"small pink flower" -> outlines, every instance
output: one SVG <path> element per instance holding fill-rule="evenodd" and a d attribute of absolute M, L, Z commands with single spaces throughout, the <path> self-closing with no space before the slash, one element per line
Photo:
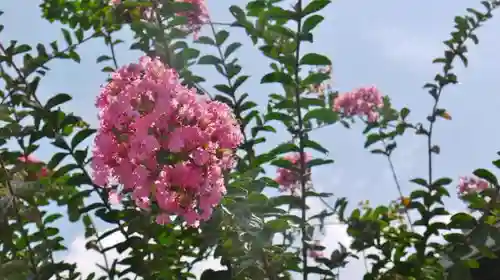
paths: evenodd
<path fill-rule="evenodd" d="M 462 176 L 459 180 L 458 191 L 459 194 L 462 195 L 479 192 L 483 191 L 489 188 L 489 184 L 486 180 L 478 178 Z"/>
<path fill-rule="evenodd" d="M 160 225 L 165 225 L 171 222 L 170 218 L 167 214 L 163 213 L 161 214 L 156 216 L 156 223 Z"/>
<path fill-rule="evenodd" d="M 319 258 L 324 256 L 323 252 L 322 251 L 310 250 L 309 252 L 309 256 L 312 258 Z"/>
<path fill-rule="evenodd" d="M 310 249 L 309 252 L 309 257 L 314 258 L 320 258 L 324 257 L 324 252 L 321 250 Z M 314 243 L 314 245 L 318 246 L 322 246 L 320 241 L 318 240 L 317 239 Z"/>
<path fill-rule="evenodd" d="M 193 32 L 196 39 L 200 30 L 203 24 L 208 22 L 209 18 L 208 11 L 206 5 L 205 0 L 175 0 L 179 2 L 191 3 L 194 9 L 184 12 L 180 13 L 178 15 L 187 17 L 188 25 L 184 28 L 189 31 Z"/>
<path fill-rule="evenodd" d="M 342 112 L 346 116 L 350 117 L 355 115 L 367 117 L 368 122 L 375 122 L 379 119 L 379 114 L 375 111 L 383 106 L 383 99 L 381 94 L 376 87 L 372 86 L 358 89 L 352 92 L 345 93 L 338 96 L 334 101 L 333 109 L 337 112 Z"/>
<path fill-rule="evenodd" d="M 117 6 L 117 5 L 121 4 L 121 0 L 110 0 L 109 3 L 109 5 L 113 6 Z"/>
<path fill-rule="evenodd" d="M 117 191 L 110 191 L 109 193 L 109 197 L 108 199 L 110 203 L 116 205 L 121 203 L 121 195 L 116 192 Z"/>
<path fill-rule="evenodd" d="M 39 172 L 35 174 L 33 173 L 32 175 L 29 171 L 28 178 L 30 180 L 35 180 L 41 178 L 43 178 L 49 176 L 49 172 L 50 173 L 48 168 L 44 166 L 42 166 Z M 21 162 L 28 164 L 43 164 L 43 162 L 38 159 L 34 156 L 30 154 L 31 155 L 25 156 L 21 156 L 17 159 Z"/>
<path fill-rule="evenodd" d="M 36 164 L 37 163 L 41 163 L 41 161 L 39 160 L 34 156 L 30 154 L 31 155 L 25 156 L 21 156 L 17 159 L 20 161 L 26 163 L 32 163 Z"/>
<path fill-rule="evenodd" d="M 285 191 L 290 191 L 294 194 L 300 187 L 300 177 L 298 172 L 289 169 L 283 168 L 278 168 L 277 173 L 279 174 L 275 180 L 280 186 L 280 191 L 284 192 Z M 295 168 L 298 169 L 300 168 L 300 155 L 301 154 L 297 153 L 286 155 L 283 159 L 290 161 Z M 304 156 L 305 164 L 311 160 L 311 156 L 305 152 Z M 309 175 L 310 170 L 306 170 L 306 181 L 310 181 L 310 173 Z"/>

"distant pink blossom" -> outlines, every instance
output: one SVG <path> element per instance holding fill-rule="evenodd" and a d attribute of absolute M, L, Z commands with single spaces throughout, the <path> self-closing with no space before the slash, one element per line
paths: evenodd
<path fill-rule="evenodd" d="M 324 257 L 324 252 L 321 250 L 309 249 L 308 252 L 309 257 L 314 258 L 320 258 Z M 317 239 L 314 243 L 314 245 L 318 246 L 322 246 L 321 242 L 318 240 Z"/>
<path fill-rule="evenodd" d="M 19 157 L 18 160 L 24 163 L 41 163 L 41 161 L 34 156 L 30 154 L 31 155 L 26 156 L 24 155 Z"/>
<path fill-rule="evenodd" d="M 110 191 L 109 194 L 109 203 L 114 204 L 119 204 L 121 201 L 121 196 L 118 192 L 114 191 Z"/>
<path fill-rule="evenodd" d="M 230 108 L 225 104 L 200 97 L 196 92 L 182 85 L 175 70 L 167 67 L 159 60 L 144 56 L 138 63 L 122 67 L 112 74 L 112 79 L 102 90 L 96 102 L 99 113 L 100 126 L 93 146 L 92 176 L 95 184 L 105 187 L 114 180 L 123 186 L 124 190 L 129 192 L 137 207 L 149 211 L 153 203 L 161 210 L 156 221 L 162 224 L 168 222 L 171 215 L 182 216 L 187 223 L 193 226 L 210 218 L 213 207 L 219 204 L 225 191 L 224 171 L 234 167 L 234 151 L 242 141 L 242 132 Z"/>
<path fill-rule="evenodd" d="M 43 164 L 43 162 L 38 159 L 34 156 L 30 154 L 31 155 L 26 156 L 24 155 L 19 157 L 18 160 L 26 164 Z M 40 170 L 37 174 L 28 174 L 28 179 L 32 179 L 34 180 L 39 178 L 46 177 L 49 175 L 49 171 L 47 167 L 43 166 L 42 166 Z"/>
<path fill-rule="evenodd" d="M 309 90 L 311 93 L 315 93 L 319 95 L 320 96 L 324 96 L 326 92 L 332 91 L 331 90 L 330 80 L 328 80 L 321 83 L 309 85 Z M 311 74 L 315 72 L 317 73 L 321 73 L 329 75 L 331 75 L 332 71 L 332 69 L 331 65 L 330 65 L 323 67 L 319 68 L 315 71 L 310 71 Z"/>
<path fill-rule="evenodd" d="M 381 94 L 376 87 L 366 87 L 354 90 L 353 92 L 350 92 L 339 95 L 334 101 L 333 109 L 338 112 L 340 112 L 349 117 L 352 116 L 363 116 L 367 117 L 368 122 L 375 122 L 378 120 L 379 116 L 377 109 L 383 107 L 383 99 Z"/>
<path fill-rule="evenodd" d="M 461 176 L 459 180 L 458 188 L 458 192 L 461 196 L 462 195 L 483 191 L 489 187 L 489 183 L 486 180 L 478 178 L 473 177 Z"/>
<path fill-rule="evenodd" d="M 195 38 L 197 37 L 199 32 L 201 28 L 205 23 L 209 22 L 209 15 L 205 0 L 175 0 L 179 2 L 192 3 L 193 9 L 189 11 L 180 13 L 178 15 L 187 17 L 188 23 L 186 27 L 187 30 L 194 33 Z"/>
<path fill-rule="evenodd" d="M 287 191 L 294 193 L 300 188 L 300 176 L 299 172 L 285 168 L 278 168 L 277 173 L 279 174 L 275 180 L 280 186 L 280 191 L 284 192 Z M 295 153 L 287 155 L 282 159 L 289 161 L 296 169 L 300 169 L 300 153 Z M 304 153 L 304 159 L 305 163 L 309 162 L 312 158 L 308 153 Z M 306 181 L 310 181 L 310 170 L 306 170 Z"/>
<path fill-rule="evenodd" d="M 178 16 L 183 16 L 187 18 L 187 24 L 182 28 L 187 31 L 194 33 L 195 38 L 197 37 L 200 30 L 203 25 L 209 21 L 209 17 L 208 10 L 206 5 L 205 0 L 174 0 L 177 2 L 181 2 L 188 3 L 192 4 L 192 9 L 185 11 L 177 13 Z M 158 9 L 161 9 L 162 4 L 157 0 L 151 0 L 153 7 L 143 8 L 142 11 L 142 18 L 144 21 L 155 22 L 157 21 L 156 13 L 154 12 Z M 109 5 L 113 6 L 117 6 L 123 2 L 120 0 L 110 0 Z"/>

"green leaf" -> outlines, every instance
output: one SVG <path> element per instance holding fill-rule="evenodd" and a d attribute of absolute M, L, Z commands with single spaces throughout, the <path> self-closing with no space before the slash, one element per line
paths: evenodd
<path fill-rule="evenodd" d="M 234 92 L 229 86 L 222 84 L 216 84 L 218 85 L 214 85 L 214 88 L 221 92 L 231 96 L 235 93 Z"/>
<path fill-rule="evenodd" d="M 61 29 L 65 40 L 68 45 L 72 45 L 73 41 L 72 43 L 72 37 L 70 33 L 67 29 L 61 28 L 63 29 Z"/>
<path fill-rule="evenodd" d="M 215 37 L 216 40 L 215 41 L 218 46 L 221 46 L 226 41 L 229 36 L 229 32 L 225 31 L 226 30 L 222 30 L 218 32 Z"/>
<path fill-rule="evenodd" d="M 328 149 L 324 148 L 322 145 L 317 142 L 312 140 L 304 139 L 303 143 L 305 148 L 310 148 L 325 154 L 327 154 L 329 153 Z"/>
<path fill-rule="evenodd" d="M 300 63 L 302 65 L 312 65 L 316 66 L 323 65 L 327 65 L 327 66 L 332 64 L 329 58 L 323 55 L 318 54 L 314 53 L 310 53 L 308 54 L 307 54 L 301 58 Z"/>
<path fill-rule="evenodd" d="M 72 59 L 74 61 L 78 63 L 82 62 L 81 61 L 81 59 L 78 53 L 77 54 L 74 50 L 70 50 L 68 54 L 68 57 Z"/>
<path fill-rule="evenodd" d="M 283 159 L 276 159 L 271 162 L 271 164 L 277 167 L 288 169 L 290 170 L 295 169 L 293 165 L 289 160 Z"/>
<path fill-rule="evenodd" d="M 416 178 L 409 181 L 419 185 L 426 187 L 428 187 L 428 182 L 424 179 L 420 178 Z"/>
<path fill-rule="evenodd" d="M 285 219 L 275 219 L 277 220 L 272 220 L 266 223 L 265 226 L 267 228 L 272 230 L 272 232 L 282 232 L 290 228 L 290 226 L 289 222 Z"/>
<path fill-rule="evenodd" d="M 238 42 L 234 42 L 227 47 L 225 51 L 224 56 L 226 59 L 235 51 L 242 46 L 242 44 Z"/>
<path fill-rule="evenodd" d="M 83 41 L 84 33 L 82 29 L 79 29 L 75 31 L 75 35 L 79 43 L 81 43 Z"/>
<path fill-rule="evenodd" d="M 246 75 L 243 75 L 236 78 L 236 82 L 235 80 L 233 87 L 235 91 L 237 89 L 250 77 Z M 244 95 L 243 96 L 242 94 L 242 96 L 238 102 L 241 102 L 241 98 L 242 100 Z"/>
<path fill-rule="evenodd" d="M 203 56 L 199 59 L 198 64 L 207 65 L 217 65 L 222 63 L 222 62 L 219 58 L 212 55 L 207 55 Z"/>
<path fill-rule="evenodd" d="M 54 213 L 49 215 L 44 218 L 43 224 L 48 224 L 53 222 L 63 217 L 63 215 L 59 213 Z"/>
<path fill-rule="evenodd" d="M 334 161 L 330 159 L 313 159 L 306 163 L 306 168 L 311 168 L 315 166 L 317 166 L 329 164 L 333 163 Z"/>
<path fill-rule="evenodd" d="M 110 56 L 106 55 L 102 55 L 100 56 L 96 59 L 96 63 L 99 63 L 113 59 Z"/>
<path fill-rule="evenodd" d="M 493 164 L 498 168 L 500 168 L 500 159 L 498 160 L 493 161 Z"/>
<path fill-rule="evenodd" d="M 50 170 L 54 170 L 57 166 L 68 154 L 69 153 L 63 152 L 57 152 L 57 153 L 53 155 L 50 161 L 48 162 L 47 167 Z"/>
<path fill-rule="evenodd" d="M 71 145 L 72 149 L 74 149 L 83 141 L 96 132 L 96 130 L 94 129 L 82 129 L 73 137 L 71 141 Z"/>
<path fill-rule="evenodd" d="M 314 0 L 308 4 L 303 10 L 302 12 L 303 16 L 316 12 L 321 10 L 329 4 L 330 4 L 331 1 L 329 0 Z"/>
<path fill-rule="evenodd" d="M 448 226 L 451 229 L 471 229 L 475 227 L 477 223 L 476 219 L 472 216 L 466 213 L 457 213 L 451 217 Z"/>
<path fill-rule="evenodd" d="M 197 43 L 210 45 L 215 46 L 215 43 L 212 38 L 205 36 L 200 36 L 195 42 Z"/>
<path fill-rule="evenodd" d="M 444 186 L 448 185 L 452 183 L 452 179 L 448 178 L 440 178 L 438 179 L 431 185 L 436 186 Z"/>
<path fill-rule="evenodd" d="M 52 142 L 52 146 L 53 145 L 64 150 L 70 150 L 70 147 L 69 147 L 64 139 L 65 138 L 59 137 L 54 141 Z"/>
<path fill-rule="evenodd" d="M 13 54 L 14 55 L 22 53 L 31 51 L 31 46 L 24 44 L 19 46 L 14 49 Z"/>
<path fill-rule="evenodd" d="M 56 171 L 52 174 L 53 179 L 54 178 L 58 178 L 61 177 L 65 175 L 68 175 L 71 171 L 79 168 L 80 167 L 76 164 L 68 164 L 61 167 Z"/>
<path fill-rule="evenodd" d="M 320 23 L 324 20 L 324 17 L 320 15 L 313 15 L 309 17 L 304 21 L 304 23 L 302 29 L 303 32 L 308 32 L 312 30 Z"/>
<path fill-rule="evenodd" d="M 317 197 L 328 198 L 332 196 L 334 195 L 331 193 L 325 193 L 323 192 L 319 193 L 312 191 L 306 191 L 304 195 L 307 197 Z"/>
<path fill-rule="evenodd" d="M 310 74 L 303 80 L 302 81 L 302 85 L 306 86 L 311 85 L 318 85 L 330 79 L 330 74 L 321 72 L 315 72 Z"/>
<path fill-rule="evenodd" d="M 48 100 L 45 106 L 45 109 L 49 110 L 57 106 L 67 102 L 71 100 L 72 98 L 69 94 L 61 93 L 59 94 L 58 94 Z"/>
<path fill-rule="evenodd" d="M 490 227 L 489 225 L 482 223 L 484 224 L 481 224 L 477 225 L 471 233 L 470 237 L 472 245 L 476 247 L 484 246 L 485 245 L 488 238 L 489 237 Z"/>
<path fill-rule="evenodd" d="M 273 206 L 271 207 L 276 207 L 284 205 L 289 205 L 293 208 L 301 208 L 302 202 L 301 198 L 296 196 L 290 195 L 283 195 L 281 196 L 273 197 L 269 198 L 268 205 Z"/>
<path fill-rule="evenodd" d="M 120 211 L 116 210 L 111 210 L 109 211 L 108 212 L 106 208 L 101 208 L 96 211 L 95 210 L 95 215 L 104 221 L 110 223 L 116 223 L 119 221 L 120 217 Z"/>
<path fill-rule="evenodd" d="M 186 48 L 181 52 L 183 57 L 188 61 L 194 59 L 195 59 L 199 56 L 200 52 L 199 50 L 191 48 Z"/>
<path fill-rule="evenodd" d="M 285 153 L 298 152 L 300 151 L 296 144 L 290 143 L 284 143 L 282 144 L 270 151 L 270 154 L 277 156 Z"/>
<path fill-rule="evenodd" d="M 467 266 L 470 268 L 476 269 L 479 268 L 479 262 L 477 260 L 473 259 L 468 259 L 466 260 L 465 261 Z"/>
<path fill-rule="evenodd" d="M 9 106 L 8 106 L 4 104 L 0 104 L 0 121 L 5 121 L 9 122 L 12 121 L 11 114 Z"/>
<path fill-rule="evenodd" d="M 401 108 L 400 115 L 403 120 L 409 115 L 410 111 L 408 108 L 403 108 L 402 110 Z"/>
<path fill-rule="evenodd" d="M 293 80 L 289 75 L 282 72 L 273 72 L 267 74 L 263 76 L 261 80 L 261 84 L 270 83 L 280 83 L 284 85 L 291 86 L 295 85 Z"/>
<path fill-rule="evenodd" d="M 66 182 L 68 185 L 73 186 L 89 185 L 92 183 L 90 179 L 85 174 L 81 173 L 75 173 L 77 174 L 72 174 L 72 175 Z"/>
<path fill-rule="evenodd" d="M 377 133 L 373 133 L 368 135 L 364 145 L 365 148 L 367 148 L 373 144 L 383 139 L 381 135 Z"/>
<path fill-rule="evenodd" d="M 478 177 L 483 179 L 496 186 L 498 186 L 498 181 L 495 175 L 489 171 L 485 169 L 477 169 L 472 173 Z"/>
<path fill-rule="evenodd" d="M 339 120 L 338 114 L 332 110 L 328 108 L 319 108 L 311 110 L 305 114 L 304 118 L 304 122 L 307 122 L 313 119 L 315 119 L 320 122 L 326 124 L 332 124 Z"/>
<path fill-rule="evenodd" d="M 267 122 L 268 121 L 274 120 L 278 120 L 284 123 L 292 123 L 294 122 L 294 118 L 291 116 L 290 115 L 278 112 L 270 112 L 264 116 L 264 120 Z"/>

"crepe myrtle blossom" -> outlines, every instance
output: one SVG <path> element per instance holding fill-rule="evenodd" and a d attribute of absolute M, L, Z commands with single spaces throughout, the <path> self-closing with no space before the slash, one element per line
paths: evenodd
<path fill-rule="evenodd" d="M 177 2 L 181 2 L 188 3 L 192 5 L 192 9 L 188 11 L 180 12 L 178 14 L 179 16 L 183 16 L 187 18 L 187 24 L 184 29 L 194 34 L 195 39 L 197 39 L 199 33 L 204 23 L 208 23 L 210 19 L 208 11 L 206 4 L 204 0 L 176 0 Z"/>
<path fill-rule="evenodd" d="M 343 113 L 346 117 L 359 116 L 363 116 L 367 117 L 368 122 L 376 122 L 380 116 L 376 109 L 382 108 L 383 104 L 383 99 L 381 94 L 376 87 L 372 86 L 370 87 L 365 87 L 354 90 L 354 91 L 342 94 L 335 98 L 333 106 L 334 111 Z"/>
<path fill-rule="evenodd" d="M 308 252 L 309 257 L 316 259 L 325 257 L 324 256 L 324 252 L 323 251 L 324 247 L 319 240 L 315 240 L 313 244 L 312 248 L 309 249 Z M 322 249 L 319 249 L 320 248 Z"/>
<path fill-rule="evenodd" d="M 330 92 L 331 90 L 330 80 L 326 80 L 321 83 L 313 84 L 309 85 L 309 92 L 313 93 L 318 94 L 318 96 L 322 97 L 324 96 L 326 92 Z M 316 71 L 311 71 L 308 73 L 312 74 L 315 73 L 319 73 L 331 76 L 332 71 L 332 67 L 333 66 L 330 65 L 316 69 Z"/>
<path fill-rule="evenodd" d="M 477 193 L 483 191 L 489 187 L 489 183 L 486 180 L 474 177 L 464 176 L 463 176 L 459 178 L 458 191 L 459 195 L 464 195 L 473 193 Z"/>
<path fill-rule="evenodd" d="M 204 0 L 175 0 L 175 2 L 183 3 L 187 3 L 191 4 L 192 8 L 188 10 L 176 13 L 177 16 L 182 16 L 187 18 L 187 23 L 181 28 L 186 31 L 194 34 L 195 38 L 196 39 L 202 26 L 209 21 L 209 16 L 207 6 Z M 151 0 L 153 7 L 141 7 L 142 19 L 146 21 L 155 22 L 158 20 L 155 12 L 157 9 L 161 9 L 162 5 L 159 0 Z M 108 5 L 115 7 L 120 5 L 125 1 L 119 0 L 110 0 Z"/>
<path fill-rule="evenodd" d="M 97 99 L 96 105 L 99 111 L 100 124 L 93 146 L 92 176 L 94 183 L 107 188 L 115 182 L 121 185 L 124 192 L 130 193 L 136 206 L 149 211 L 153 202 L 157 205 L 160 213 L 157 218 L 157 222 L 164 224 L 169 222 L 169 217 L 175 215 L 183 217 L 188 225 L 197 226 L 199 222 L 209 219 L 213 209 L 220 201 L 226 191 L 223 172 L 232 168 L 234 163 L 234 151 L 239 145 L 243 138 L 240 127 L 231 110 L 226 104 L 201 97 L 193 90 L 182 85 L 175 70 L 166 66 L 157 58 L 142 56 L 138 62 L 122 67 L 112 74 L 111 80 L 102 90 Z M 111 201 L 120 202 L 119 194 L 112 193 Z"/>
<path fill-rule="evenodd" d="M 43 166 L 42 166 L 40 170 L 36 173 L 30 172 L 28 172 L 27 176 L 28 180 L 35 180 L 41 178 L 46 177 L 49 175 L 49 171 L 47 167 Z M 29 156 L 20 156 L 18 159 L 19 161 L 24 163 L 28 165 L 31 164 L 39 164 L 44 165 L 44 163 L 32 155 L 27 155 Z"/>
<path fill-rule="evenodd" d="M 292 170 L 285 168 L 281 167 L 277 169 L 277 177 L 275 180 L 280 186 L 280 191 L 282 192 L 289 191 L 295 195 L 300 188 L 300 174 L 296 170 Z M 289 161 L 292 165 L 294 169 L 300 169 L 300 153 L 294 153 L 286 155 L 282 159 Z M 309 153 L 304 153 L 304 157 L 305 163 L 309 162 L 312 158 Z M 306 182 L 310 182 L 310 169 L 308 169 L 305 174 L 306 178 Z"/>

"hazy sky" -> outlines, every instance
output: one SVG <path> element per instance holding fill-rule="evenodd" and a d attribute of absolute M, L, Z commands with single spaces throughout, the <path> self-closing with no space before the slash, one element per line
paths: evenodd
<path fill-rule="evenodd" d="M 412 110 L 411 120 L 423 121 L 430 111 L 431 98 L 422 88 L 423 84 L 431 80 L 439 69 L 431 64 L 432 59 L 443 54 L 442 41 L 449 38 L 454 16 L 463 14 L 468 7 L 482 7 L 478 1 L 453 0 L 433 1 L 335 1 L 323 13 L 327 18 L 316 32 L 314 44 L 304 49 L 329 55 L 333 62 L 333 87 L 341 91 L 347 91 L 360 86 L 374 85 L 391 98 L 395 107 L 409 106 Z M 441 146 L 441 154 L 436 161 L 436 175 L 454 178 L 469 174 L 477 167 L 490 167 L 497 151 L 500 137 L 493 114 L 500 104 L 495 75 L 500 69 L 498 65 L 500 40 L 495 31 L 499 27 L 500 19 L 493 19 L 478 31 L 480 46 L 470 46 L 470 68 L 458 72 L 460 85 L 446 88 L 440 104 L 450 112 L 453 121 L 440 121 L 436 128 L 435 139 Z M 376 204 L 387 203 L 398 195 L 385 158 L 373 155 L 363 148 L 362 128 L 357 126 L 349 130 L 338 125 L 315 132 L 315 137 L 330 150 L 330 157 L 335 160 L 335 164 L 314 171 L 315 187 L 349 198 L 352 203 L 367 199 Z M 38 93 L 44 99 L 58 92 L 70 93 L 75 98 L 66 109 L 74 112 L 95 124 L 96 116 L 94 101 L 106 76 L 99 70 L 104 66 L 95 64 L 95 57 L 108 52 L 102 41 L 94 40 L 77 49 L 83 62 L 56 61 L 50 64 L 52 71 L 42 82 Z M 6 14 L 0 18 L 6 29 L 0 35 L 1 43 L 13 39 L 29 44 L 46 43 L 58 39 L 64 44 L 59 26 L 40 19 L 40 11 L 34 1 L 22 0 L 1 1 L 0 8 Z M 237 53 L 245 73 L 253 76 L 244 88 L 259 104 L 264 104 L 269 93 L 277 87 L 259 85 L 260 76 L 269 70 L 268 62 L 254 49 L 242 30 L 235 30 L 229 40 L 243 42 L 246 46 Z M 399 141 L 394 160 L 406 194 L 413 188 L 408 182 L 409 178 L 425 176 L 425 138 L 409 135 Z M 68 258 L 75 260 L 85 259 L 82 249 L 82 234 L 80 225 L 63 223 L 65 237 L 73 250 Z M 227 9 L 231 4 L 241 5 L 246 1 L 228 1 L 218 2 L 209 0 L 209 8 L 214 21 L 229 22 L 231 17 Z M 331 227 L 325 242 L 332 247 L 338 241 L 348 241 L 342 227 Z M 342 279 L 359 279 L 364 272 L 363 266 L 357 261 L 342 272 Z M 132 63 L 139 56 L 122 45 L 118 52 L 119 64 Z M 222 78 L 208 66 L 199 68 L 211 85 Z M 35 153 L 46 161 L 55 150 L 47 145 Z M 264 145 L 263 150 L 289 139 L 289 135 L 283 134 Z M 463 205 L 455 199 L 447 201 L 450 209 L 462 209 Z M 123 31 L 119 37 L 129 42 L 132 35 Z M 201 52 L 213 52 L 201 44 Z M 93 269 L 87 262 L 85 270 Z"/>

